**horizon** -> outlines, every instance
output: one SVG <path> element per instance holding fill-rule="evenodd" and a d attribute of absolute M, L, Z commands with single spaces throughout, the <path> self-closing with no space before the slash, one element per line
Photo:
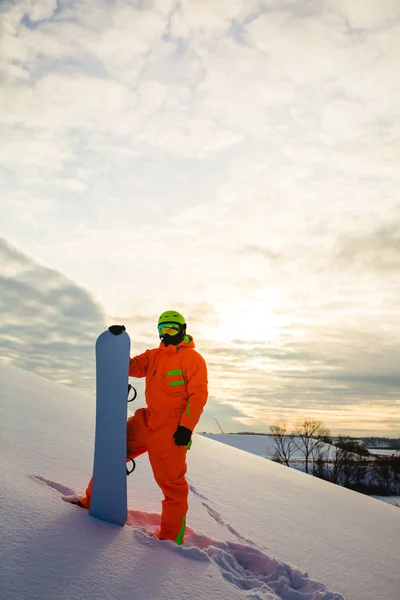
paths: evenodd
<path fill-rule="evenodd" d="M 336 435 L 397 437 L 400 431 L 400 203 L 398 197 L 400 181 L 400 83 L 395 76 L 400 48 L 400 10 L 397 0 L 366 4 L 361 0 L 326 0 L 322 3 L 290 2 L 167 0 L 97 0 L 26 0 L 0 4 L 1 83 L 0 106 L 0 188 L 3 236 L 0 241 L 3 322 L 0 331 L 3 361 L 91 393 L 94 389 L 94 344 L 98 334 L 116 321 L 125 324 L 132 340 L 132 356 L 158 345 L 157 318 L 166 309 L 175 309 L 185 315 L 191 335 L 208 364 L 210 398 L 200 427 L 214 428 L 215 417 L 231 429 L 265 430 L 281 418 L 291 422 L 308 416 L 322 421 Z"/>

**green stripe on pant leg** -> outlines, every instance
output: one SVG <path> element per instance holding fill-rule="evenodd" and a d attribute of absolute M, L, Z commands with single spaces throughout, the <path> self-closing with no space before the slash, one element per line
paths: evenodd
<path fill-rule="evenodd" d="M 182 523 L 181 528 L 179 532 L 178 536 L 175 541 L 178 545 L 182 545 L 184 535 L 185 531 L 186 521 L 186 516 L 182 517 Z"/>

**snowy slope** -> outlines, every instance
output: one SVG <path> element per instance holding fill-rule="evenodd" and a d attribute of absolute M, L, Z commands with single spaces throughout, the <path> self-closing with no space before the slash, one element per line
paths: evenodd
<path fill-rule="evenodd" d="M 0 597 L 5 600 L 178 599 L 227 599 L 340 600 L 395 600 L 398 589 L 400 522 L 398 508 L 352 492 L 200 436 L 195 436 L 193 447 L 189 454 L 190 504 L 188 519 L 190 529 L 183 547 L 151 537 L 146 533 L 155 529 L 159 520 L 161 494 L 152 479 L 147 457 L 142 457 L 129 481 L 129 524 L 122 529 L 93 519 L 86 511 L 62 502 L 60 495 L 83 490 L 91 473 L 93 446 L 94 400 L 89 396 L 8 366 L 0 366 L 1 391 L 0 410 L 1 436 L 0 449 L 1 499 Z"/>

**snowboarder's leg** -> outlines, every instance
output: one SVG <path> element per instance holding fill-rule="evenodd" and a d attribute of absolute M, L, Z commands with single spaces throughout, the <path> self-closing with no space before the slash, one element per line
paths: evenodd
<path fill-rule="evenodd" d="M 144 424 L 143 419 L 143 415 L 144 409 L 139 409 L 127 422 L 127 462 L 130 458 L 134 459 L 147 451 L 147 429 Z M 92 483 L 93 479 L 91 477 L 84 497 L 79 498 L 79 505 L 89 509 L 90 507 L 90 501 L 92 490 Z"/>
<path fill-rule="evenodd" d="M 173 431 L 168 426 L 165 430 L 165 437 L 161 438 L 158 432 L 149 439 L 149 458 L 155 479 L 164 494 L 162 505 L 161 526 L 158 536 L 164 539 L 172 540 L 181 545 L 184 537 L 186 522 L 186 516 L 188 508 L 188 484 L 185 478 L 187 468 L 186 463 L 186 447 L 177 447 L 172 437 L 177 425 L 174 425 Z"/>

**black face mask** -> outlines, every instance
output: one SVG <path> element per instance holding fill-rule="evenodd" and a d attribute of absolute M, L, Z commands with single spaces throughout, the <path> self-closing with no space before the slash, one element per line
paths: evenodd
<path fill-rule="evenodd" d="M 168 334 L 166 334 L 161 338 L 165 346 L 173 345 L 176 346 L 183 341 L 183 340 L 185 336 L 185 331 L 179 331 L 176 335 L 172 336 Z"/>

